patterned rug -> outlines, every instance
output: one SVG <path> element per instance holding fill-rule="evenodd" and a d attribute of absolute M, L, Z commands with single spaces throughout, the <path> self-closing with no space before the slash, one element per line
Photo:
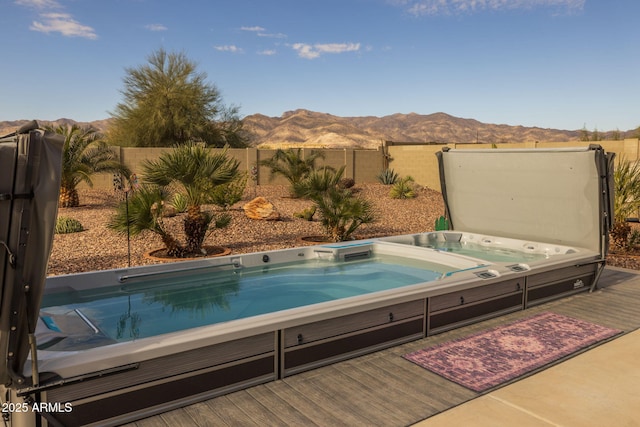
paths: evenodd
<path fill-rule="evenodd" d="M 484 332 L 404 355 L 404 358 L 474 391 L 481 392 L 527 373 L 596 343 L 619 334 L 621 331 L 608 328 L 574 318 L 548 312 L 544 313 L 506 325 L 490 329 Z"/>

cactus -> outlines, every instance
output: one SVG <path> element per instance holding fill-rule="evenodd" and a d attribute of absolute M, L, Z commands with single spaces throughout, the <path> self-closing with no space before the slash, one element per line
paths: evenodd
<path fill-rule="evenodd" d="M 71 218 L 62 216 L 57 218 L 55 229 L 55 234 L 63 234 L 79 232 L 84 230 L 82 224 L 78 220 Z"/>

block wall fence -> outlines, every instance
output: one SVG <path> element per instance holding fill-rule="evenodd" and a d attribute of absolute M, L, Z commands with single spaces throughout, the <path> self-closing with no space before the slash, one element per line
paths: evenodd
<path fill-rule="evenodd" d="M 618 159 L 633 161 L 640 159 L 640 139 L 626 139 L 624 140 L 588 142 L 577 141 L 565 142 L 542 142 L 487 144 L 421 144 L 386 142 L 377 149 L 317 149 L 303 148 L 301 153 L 303 157 L 314 151 L 323 151 L 325 158 L 317 160 L 316 166 L 345 167 L 344 177 L 352 178 L 358 183 L 377 183 L 377 175 L 388 166 L 401 176 L 411 175 L 418 184 L 440 191 L 439 172 L 435 153 L 446 147 L 454 149 L 496 149 L 515 148 L 526 149 L 576 147 L 586 147 L 594 143 L 601 145 L 607 151 L 616 153 Z M 121 162 L 140 178 L 142 178 L 142 162 L 147 159 L 154 160 L 171 148 L 139 148 L 114 146 L 112 148 L 118 155 Z M 269 159 L 276 151 L 271 149 L 244 148 L 246 149 L 228 149 L 228 155 L 238 160 L 240 164 L 240 170 L 250 173 L 252 167 L 257 165 L 262 160 Z M 287 185 L 286 179 L 278 176 L 271 179 L 268 167 L 259 166 L 257 185 L 276 184 Z M 92 178 L 95 189 L 108 190 L 113 189 L 113 178 L 111 174 L 98 174 Z M 219 152 L 223 149 L 211 149 Z"/>

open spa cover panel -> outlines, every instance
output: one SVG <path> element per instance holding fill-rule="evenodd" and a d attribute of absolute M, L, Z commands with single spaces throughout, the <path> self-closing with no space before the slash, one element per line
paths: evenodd
<path fill-rule="evenodd" d="M 454 230 L 586 248 L 599 252 L 605 256 L 608 244 L 608 232 L 613 216 L 613 153 L 606 153 L 598 144 L 587 148 L 545 149 L 445 149 L 437 154 L 439 162 L 441 186 L 450 228 Z"/>
<path fill-rule="evenodd" d="M 34 330 L 39 311 L 45 280 L 47 265 L 52 246 L 60 184 L 61 159 L 64 139 L 61 135 L 37 129 L 37 122 L 32 122 L 13 134 L 0 138 L 0 326 L 0 352 L 2 359 L 0 366 L 0 383 L 10 387 L 24 386 L 29 380 L 22 377 L 22 371 L 30 350 L 29 339 Z"/>

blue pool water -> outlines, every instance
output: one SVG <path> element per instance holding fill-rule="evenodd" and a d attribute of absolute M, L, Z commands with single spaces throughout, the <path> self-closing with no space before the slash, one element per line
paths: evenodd
<path fill-rule="evenodd" d="M 193 328 L 268 313 L 436 280 L 453 269 L 442 266 L 386 256 L 382 259 L 378 258 L 337 263 L 326 261 L 316 261 L 252 269 L 231 270 L 166 277 L 134 281 L 123 285 L 82 292 L 75 291 L 62 295 L 45 296 L 40 313 L 57 316 L 80 312 L 106 336 L 117 341 L 125 341 Z"/>

